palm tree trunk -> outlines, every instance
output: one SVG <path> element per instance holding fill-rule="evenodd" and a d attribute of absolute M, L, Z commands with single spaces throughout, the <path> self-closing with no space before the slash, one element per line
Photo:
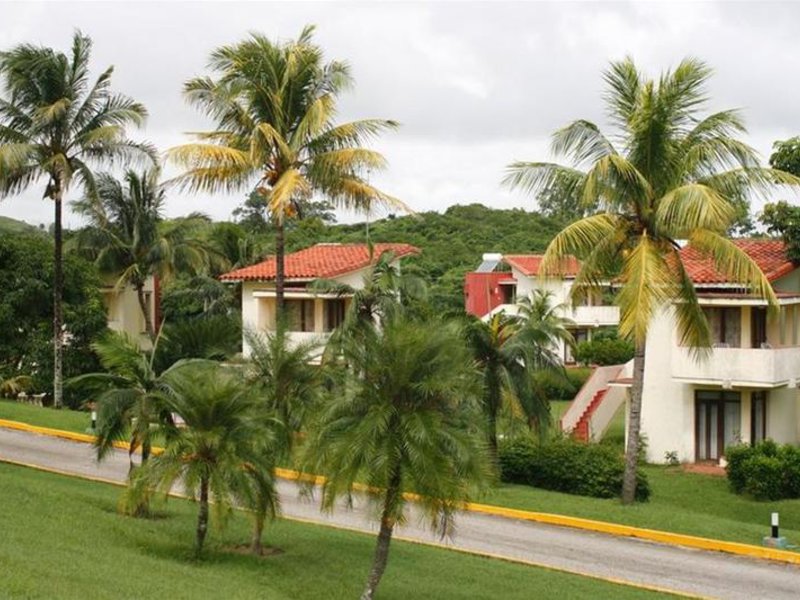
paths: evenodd
<path fill-rule="evenodd" d="M 201 554 L 208 527 L 209 503 L 209 481 L 207 476 L 202 476 L 200 484 L 200 499 L 196 533 L 195 556 L 198 558 Z"/>
<path fill-rule="evenodd" d="M 645 346 L 643 342 L 636 344 L 634 355 L 633 379 L 627 428 L 627 439 L 625 459 L 625 466 L 622 490 L 622 504 L 631 504 L 635 499 L 636 487 L 637 483 L 636 479 L 638 462 L 643 384 L 645 361 Z"/>
<path fill-rule="evenodd" d="M 262 552 L 262 537 L 265 520 L 265 515 L 261 512 L 256 512 L 254 515 L 254 523 L 250 549 L 251 549 L 252 554 L 259 556 Z"/>
<path fill-rule="evenodd" d="M 53 378 L 53 406 L 60 409 L 63 405 L 63 308 L 62 304 L 64 279 L 63 272 L 63 244 L 62 221 L 62 202 L 63 196 L 60 178 L 55 177 L 53 182 L 55 189 L 52 197 L 54 201 L 54 274 L 53 297 L 53 333 L 54 355 Z"/>
<path fill-rule="evenodd" d="M 146 302 L 143 288 L 145 284 L 138 282 L 135 285 L 139 305 L 145 321 L 145 330 L 152 344 L 155 344 L 155 332 L 149 309 Z"/>
<path fill-rule="evenodd" d="M 284 289 L 285 285 L 285 232 L 283 219 L 276 219 L 275 223 L 276 227 L 276 237 L 275 241 L 276 255 L 276 319 L 279 324 L 283 322 L 285 315 Z"/>
<path fill-rule="evenodd" d="M 491 408 L 488 415 L 488 446 L 489 456 L 491 463 L 493 469 L 497 470 L 499 466 L 498 453 L 497 417 L 497 412 Z"/>
<path fill-rule="evenodd" d="M 395 509 L 400 497 L 401 472 L 399 465 L 396 466 L 388 484 L 379 533 L 371 571 L 369 575 L 365 589 L 361 596 L 361 600 L 372 600 L 375 592 L 387 565 L 391 539 L 395 522 Z"/>

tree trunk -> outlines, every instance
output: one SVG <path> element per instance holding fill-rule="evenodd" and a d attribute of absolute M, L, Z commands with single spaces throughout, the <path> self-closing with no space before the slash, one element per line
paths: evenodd
<path fill-rule="evenodd" d="M 490 410 L 488 416 L 488 445 L 489 457 L 491 461 L 492 468 L 496 471 L 499 469 L 498 450 L 497 427 L 497 415 L 494 410 Z"/>
<path fill-rule="evenodd" d="M 139 305 L 145 321 L 145 330 L 152 344 L 155 344 L 155 333 L 153 323 L 149 309 L 148 309 L 143 288 L 145 284 L 138 282 L 135 285 Z"/>
<path fill-rule="evenodd" d="M 275 245 L 276 251 L 276 320 L 278 324 L 282 324 L 285 317 L 285 303 L 284 298 L 285 276 L 285 231 L 283 219 L 275 219 L 276 231 Z"/>
<path fill-rule="evenodd" d="M 387 565 L 391 539 L 395 522 L 395 507 L 400 498 L 401 471 L 397 465 L 391 477 L 387 489 L 383 513 L 372 566 L 365 589 L 361 596 L 361 600 L 372 600 L 375 592 Z"/>
<path fill-rule="evenodd" d="M 53 296 L 53 335 L 54 355 L 53 378 L 53 406 L 60 409 L 63 405 L 63 310 L 62 302 L 63 296 L 63 245 L 62 222 L 62 202 L 63 196 L 60 178 L 54 178 L 53 184 L 55 188 L 52 198 L 54 202 L 54 273 Z"/>
<path fill-rule="evenodd" d="M 636 344 L 634 356 L 633 379 L 627 428 L 627 438 L 622 493 L 622 504 L 631 504 L 635 499 L 636 487 L 637 483 L 636 479 L 638 462 L 643 384 L 645 361 L 645 349 L 644 342 Z"/>
<path fill-rule="evenodd" d="M 196 533 L 195 556 L 199 557 L 201 554 L 208 527 L 209 501 L 209 484 L 208 477 L 202 476 L 200 484 L 200 499 Z"/>
<path fill-rule="evenodd" d="M 251 544 L 251 553 L 258 556 L 262 554 L 262 537 L 265 521 L 265 517 L 263 513 L 257 512 L 254 515 L 254 523 Z"/>

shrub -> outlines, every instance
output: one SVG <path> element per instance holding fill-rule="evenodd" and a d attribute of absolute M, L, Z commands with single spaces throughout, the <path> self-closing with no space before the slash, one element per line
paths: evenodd
<path fill-rule="evenodd" d="M 535 375 L 537 384 L 543 392 L 545 397 L 551 400 L 570 400 L 574 398 L 582 386 L 592 373 L 592 369 L 586 368 L 567 368 L 564 377 L 548 371 L 541 371 Z"/>
<path fill-rule="evenodd" d="M 634 350 L 632 342 L 617 337 L 615 332 L 610 334 L 599 335 L 590 341 L 580 342 L 576 347 L 574 352 L 575 360 L 580 363 L 586 365 L 612 365 L 625 363 L 633 358 Z"/>
<path fill-rule="evenodd" d="M 800 498 L 800 449 L 791 445 L 780 446 L 770 439 L 753 446 L 743 445 L 727 449 L 726 452 L 728 481 L 733 491 L 740 494 L 747 494 L 758 500 L 776 500 L 788 498 Z"/>
<path fill-rule="evenodd" d="M 538 443 L 530 438 L 519 438 L 501 443 L 499 450 L 499 460 L 501 471 L 501 481 L 522 484 L 549 490 L 578 495 L 605 498 L 617 497 L 621 492 L 624 464 L 622 455 L 614 449 L 605 445 L 585 444 L 566 437 L 542 443 Z M 649 484 L 644 473 L 639 472 L 636 499 L 645 502 L 650 496 Z"/>

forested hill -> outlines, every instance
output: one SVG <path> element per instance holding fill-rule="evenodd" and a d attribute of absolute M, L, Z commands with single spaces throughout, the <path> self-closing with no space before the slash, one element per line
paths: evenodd
<path fill-rule="evenodd" d="M 484 252 L 518 253 L 541 252 L 562 226 L 561 221 L 518 209 L 507 210 L 491 209 L 479 204 L 450 206 L 444 213 L 426 212 L 411 216 L 388 218 L 369 224 L 370 239 L 374 242 L 404 242 L 418 246 L 423 251 L 421 256 L 409 261 L 405 269 L 421 276 L 428 282 L 433 302 L 442 309 L 463 307 L 463 281 L 465 273 L 477 267 Z M 366 238 L 366 225 L 362 224 L 324 226 L 317 219 L 301 224 L 288 233 L 287 241 L 291 251 L 319 242 L 363 242 Z"/>

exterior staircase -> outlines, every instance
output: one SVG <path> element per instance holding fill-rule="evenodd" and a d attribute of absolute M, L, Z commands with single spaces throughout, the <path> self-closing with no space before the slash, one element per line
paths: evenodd
<path fill-rule="evenodd" d="M 566 433 L 583 442 L 598 441 L 602 437 L 620 406 L 624 404 L 627 394 L 626 389 L 617 385 L 608 385 L 616 379 L 627 376 L 632 370 L 632 361 L 626 364 L 598 367 L 585 383 L 562 417 L 560 422 L 561 430 Z"/>

